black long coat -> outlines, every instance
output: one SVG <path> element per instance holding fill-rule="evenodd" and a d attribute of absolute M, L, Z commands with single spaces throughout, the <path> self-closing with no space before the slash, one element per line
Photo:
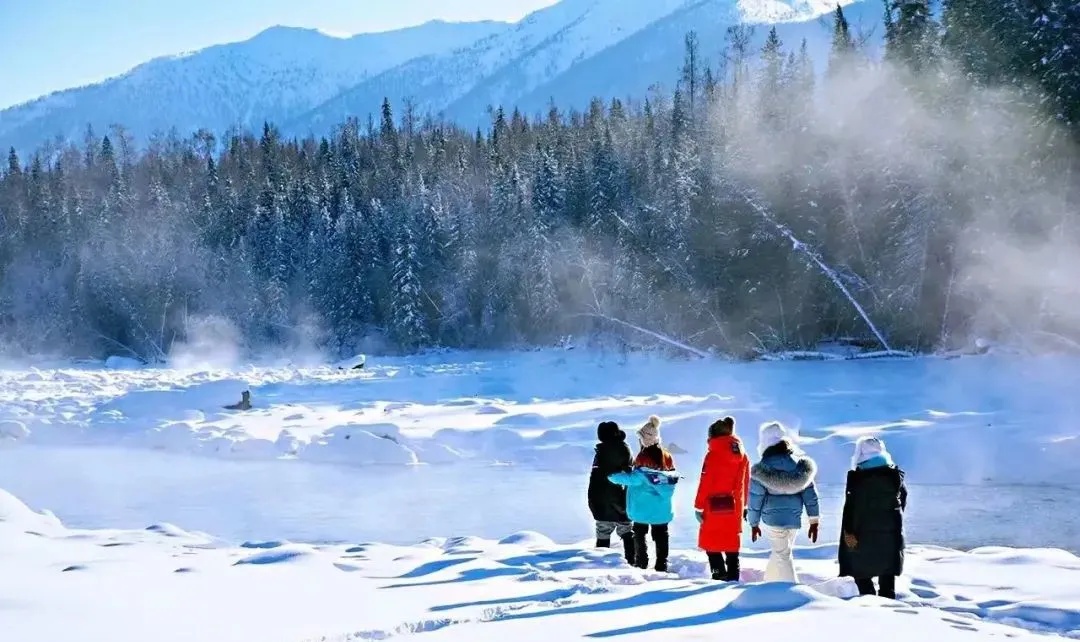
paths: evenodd
<path fill-rule="evenodd" d="M 626 435 L 612 423 L 604 422 L 598 432 L 600 442 L 596 447 L 588 488 L 588 504 L 594 519 L 598 521 L 625 522 L 629 521 L 626 511 L 626 489 L 608 481 L 608 475 L 629 470 L 632 465 L 631 451 L 625 441 Z"/>
<path fill-rule="evenodd" d="M 904 472 L 895 466 L 884 466 L 851 471 L 848 472 L 838 557 L 841 577 L 870 578 L 886 575 L 897 576 L 903 573 L 905 545 L 903 527 L 903 514 L 907 504 L 907 491 L 904 481 Z M 857 545 L 853 550 L 846 547 L 843 533 L 853 534 L 857 540 Z"/>

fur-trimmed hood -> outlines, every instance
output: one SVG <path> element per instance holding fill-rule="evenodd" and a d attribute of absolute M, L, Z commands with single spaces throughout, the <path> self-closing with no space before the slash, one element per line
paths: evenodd
<path fill-rule="evenodd" d="M 800 493 L 810 486 L 816 477 L 817 469 L 816 463 L 808 457 L 790 453 L 782 455 L 767 456 L 751 468 L 751 479 L 759 482 L 770 492 L 777 494 L 790 495 Z"/>

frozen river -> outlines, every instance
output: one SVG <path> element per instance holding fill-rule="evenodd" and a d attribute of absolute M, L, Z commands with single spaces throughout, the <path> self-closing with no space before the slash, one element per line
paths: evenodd
<path fill-rule="evenodd" d="M 405 467 L 395 466 L 349 467 L 281 460 L 233 461 L 158 452 L 111 449 L 24 446 L 0 451 L 0 485 L 37 509 L 48 508 L 72 527 L 138 528 L 168 521 L 189 530 L 201 530 L 229 540 L 286 539 L 297 541 L 414 543 L 427 537 L 469 535 L 496 538 L 521 530 L 539 531 L 564 544 L 592 538 L 592 525 L 585 504 L 586 471 L 576 475 L 509 466 L 462 465 Z M 980 546 L 1059 547 L 1080 553 L 1080 488 L 1065 486 L 992 484 L 976 485 L 922 485 L 911 479 L 907 533 L 909 542 L 967 549 Z M 674 546 L 694 548 L 697 539 L 691 504 L 697 480 L 689 476 L 677 492 L 678 514 L 673 528 Z M 836 541 L 843 488 L 826 485 L 820 489 L 823 503 L 823 538 Z"/>

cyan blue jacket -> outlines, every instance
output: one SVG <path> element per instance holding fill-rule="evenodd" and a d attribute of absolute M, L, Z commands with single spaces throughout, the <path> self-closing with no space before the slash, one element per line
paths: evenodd
<path fill-rule="evenodd" d="M 775 528 L 798 529 L 802 527 L 802 515 L 804 508 L 813 523 L 819 516 L 819 502 L 814 480 L 817 470 L 816 463 L 810 458 L 795 453 L 785 441 L 765 451 L 760 462 L 751 467 L 751 482 L 747 520 L 753 528 L 762 523 Z"/>
<path fill-rule="evenodd" d="M 678 477 L 674 471 L 661 471 L 649 468 L 636 468 L 629 472 L 614 473 L 608 477 L 609 481 L 627 487 L 627 514 L 630 520 L 636 523 L 655 525 L 667 524 L 674 520 L 673 503 L 673 496 Z"/>

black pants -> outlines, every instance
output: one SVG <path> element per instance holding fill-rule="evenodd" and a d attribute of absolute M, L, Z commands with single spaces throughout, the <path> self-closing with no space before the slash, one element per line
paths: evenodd
<path fill-rule="evenodd" d="M 738 552 L 707 552 L 708 561 L 713 580 L 737 582 L 740 578 L 740 560 Z"/>
<path fill-rule="evenodd" d="M 879 590 L 875 591 L 873 578 L 856 578 L 855 581 L 861 595 L 877 595 L 889 599 L 896 599 L 895 586 L 895 576 L 881 576 L 878 578 Z"/>
<path fill-rule="evenodd" d="M 646 536 L 650 531 L 656 548 L 656 571 L 666 572 L 669 552 L 669 532 L 667 524 L 657 525 L 634 523 L 632 527 L 635 557 L 634 565 L 639 568 L 644 569 L 648 568 L 649 564 Z"/>

